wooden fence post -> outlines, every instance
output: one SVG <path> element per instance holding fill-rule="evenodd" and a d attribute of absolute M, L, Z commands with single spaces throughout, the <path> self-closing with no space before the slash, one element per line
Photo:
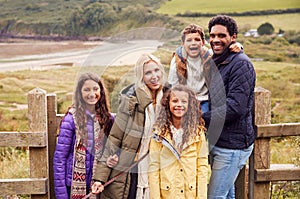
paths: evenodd
<path fill-rule="evenodd" d="M 247 199 L 248 197 L 247 198 L 248 188 L 247 190 L 248 182 L 248 170 L 247 165 L 243 167 L 239 173 L 239 174 L 236 180 L 235 185 L 235 195 L 236 199 Z"/>
<path fill-rule="evenodd" d="M 49 165 L 49 182 L 50 186 L 49 189 L 50 193 L 50 197 L 51 199 L 55 199 L 54 182 L 53 160 L 56 145 L 57 131 L 57 125 L 58 127 L 56 115 L 57 113 L 57 106 L 56 95 L 54 94 L 48 94 L 47 97 L 47 119 L 48 139 L 48 145 Z"/>
<path fill-rule="evenodd" d="M 32 132 L 47 132 L 47 121 L 46 98 L 46 91 L 39 88 L 35 88 L 28 93 L 28 110 L 29 130 Z M 43 147 L 29 147 L 30 171 L 30 178 L 49 178 L 48 161 L 48 146 Z M 32 199 L 49 199 L 49 190 L 46 194 L 36 195 L 31 196 Z M 47 190 L 49 186 L 49 179 L 47 183 Z M 46 143 L 48 139 L 45 135 Z"/>
<path fill-rule="evenodd" d="M 270 182 L 255 182 L 254 173 L 256 169 L 270 169 L 270 138 L 257 138 L 255 141 L 254 150 L 250 158 L 249 169 L 249 199 L 270 199 L 269 187 L 270 189 Z M 271 124 L 271 95 L 270 91 L 260 87 L 255 88 L 255 111 L 254 109 L 255 114 L 254 119 L 255 125 Z"/>

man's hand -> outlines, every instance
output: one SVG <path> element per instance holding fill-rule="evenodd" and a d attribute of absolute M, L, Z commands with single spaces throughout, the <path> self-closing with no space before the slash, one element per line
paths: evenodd
<path fill-rule="evenodd" d="M 108 167 L 112 168 L 116 166 L 118 162 L 119 158 L 117 154 L 114 154 L 112 157 L 111 154 L 108 158 L 106 163 Z"/>
<path fill-rule="evenodd" d="M 92 193 L 94 194 L 98 194 L 104 190 L 104 186 L 100 183 L 102 182 L 96 181 L 92 186 Z"/>

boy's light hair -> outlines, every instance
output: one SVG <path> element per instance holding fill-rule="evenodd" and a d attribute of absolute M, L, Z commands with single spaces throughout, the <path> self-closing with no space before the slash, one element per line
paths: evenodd
<path fill-rule="evenodd" d="M 144 65 L 152 61 L 153 62 L 157 64 L 162 73 L 162 78 L 161 76 L 160 83 L 163 85 L 165 82 L 165 73 L 164 68 L 159 59 L 153 55 L 149 53 L 145 53 L 140 56 L 135 65 L 135 66 L 136 83 L 135 84 L 137 88 L 142 87 L 146 86 L 145 85 L 143 78 L 144 70 Z"/>
<path fill-rule="evenodd" d="M 205 37 L 203 28 L 201 26 L 194 24 L 190 24 L 184 28 L 181 33 L 181 39 L 183 43 L 185 40 L 185 36 L 186 34 L 195 33 L 199 33 L 202 40 L 205 41 Z"/>

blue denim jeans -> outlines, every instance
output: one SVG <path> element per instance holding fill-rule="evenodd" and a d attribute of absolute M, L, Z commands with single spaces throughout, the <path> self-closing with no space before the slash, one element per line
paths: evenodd
<path fill-rule="evenodd" d="M 208 199 L 234 199 L 235 197 L 234 183 L 240 171 L 246 163 L 253 150 L 253 144 L 247 148 L 242 150 L 238 149 L 230 149 L 222 148 L 215 146 L 211 149 L 210 154 L 210 162 L 212 171 L 209 184 L 208 193 Z"/>

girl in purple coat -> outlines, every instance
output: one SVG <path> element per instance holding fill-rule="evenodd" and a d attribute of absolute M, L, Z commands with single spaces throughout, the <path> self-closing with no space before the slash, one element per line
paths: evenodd
<path fill-rule="evenodd" d="M 113 122 L 113 117 L 110 112 L 109 108 L 108 97 L 103 84 L 97 75 L 90 73 L 84 73 L 79 77 L 74 96 L 74 103 L 67 112 L 61 122 L 60 130 L 54 155 L 54 175 L 55 193 L 57 199 L 80 199 L 90 192 L 90 188 L 91 184 L 94 158 L 99 158 L 102 154 L 102 150 L 105 143 Z"/>

